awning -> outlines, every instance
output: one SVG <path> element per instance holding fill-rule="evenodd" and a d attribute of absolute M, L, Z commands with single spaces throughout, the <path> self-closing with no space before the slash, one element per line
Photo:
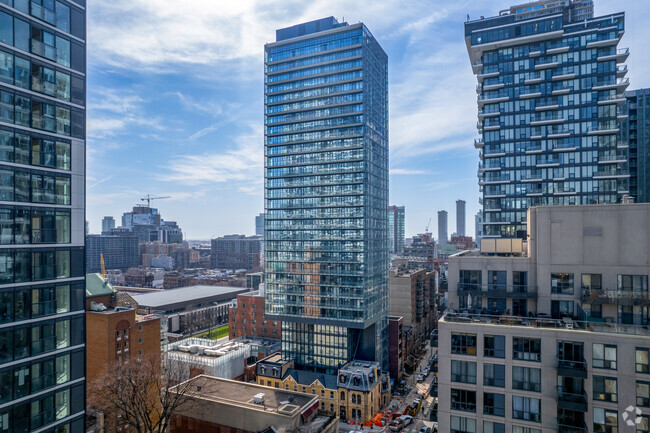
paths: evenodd
<path fill-rule="evenodd" d="M 313 405 L 302 412 L 301 415 L 303 419 L 303 422 L 307 420 L 317 409 L 318 411 L 319 404 L 317 400 Z"/>

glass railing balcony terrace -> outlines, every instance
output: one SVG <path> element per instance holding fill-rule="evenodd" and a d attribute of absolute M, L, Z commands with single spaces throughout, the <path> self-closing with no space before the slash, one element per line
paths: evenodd
<path fill-rule="evenodd" d="M 549 165 L 560 164 L 560 162 L 559 158 L 541 158 L 537 160 L 536 164 L 537 166 L 544 165 Z"/>
<path fill-rule="evenodd" d="M 594 177 L 606 177 L 625 176 L 629 176 L 629 174 L 627 170 L 619 169 L 610 169 L 608 170 L 598 170 L 598 171 L 594 173 Z"/>
<path fill-rule="evenodd" d="M 628 78 L 625 78 L 621 79 L 615 79 L 598 82 L 597 82 L 591 87 L 594 88 L 602 87 L 606 86 L 627 87 L 629 84 L 629 80 Z"/>
<path fill-rule="evenodd" d="M 507 174 L 499 174 L 495 175 L 492 173 L 486 173 L 481 181 L 484 183 L 497 182 L 509 182 L 511 177 Z"/>
<path fill-rule="evenodd" d="M 479 102 L 484 102 L 492 100 L 494 100 L 502 98 L 509 98 L 509 96 L 507 92 L 494 92 L 492 93 L 479 95 L 477 99 L 478 99 Z"/>
<path fill-rule="evenodd" d="M 486 127 L 503 126 L 502 123 L 499 119 L 491 118 L 486 118 L 483 122 L 483 126 Z"/>
<path fill-rule="evenodd" d="M 558 418 L 558 433 L 588 433 L 588 430 L 584 422 L 580 425 L 566 424 L 571 421 L 566 420 L 562 420 Z"/>
<path fill-rule="evenodd" d="M 475 139 L 474 140 L 474 147 L 477 148 L 483 148 L 485 143 L 483 138 L 477 138 Z"/>
<path fill-rule="evenodd" d="M 555 106 L 559 105 L 560 101 L 559 99 L 555 97 L 550 97 L 552 98 L 541 98 L 537 101 L 536 106 L 537 107 L 546 107 Z"/>
<path fill-rule="evenodd" d="M 500 72 L 499 69 L 498 65 L 492 65 L 490 66 L 484 66 L 479 75 L 486 75 Z"/>
<path fill-rule="evenodd" d="M 601 155 L 597 158 L 599 162 L 618 161 L 626 161 L 628 157 L 624 154 L 611 154 L 609 155 Z"/>
<path fill-rule="evenodd" d="M 627 74 L 628 70 L 628 69 L 627 65 L 618 65 L 616 69 L 617 77 L 621 78 L 622 77 Z"/>
<path fill-rule="evenodd" d="M 564 134 L 568 134 L 572 133 L 572 130 L 566 127 L 561 127 L 551 128 L 547 127 L 547 136 Z"/>
<path fill-rule="evenodd" d="M 31 2 L 31 15 L 37 18 L 47 22 L 53 25 L 57 24 L 56 23 L 56 15 L 54 11 L 46 8 L 35 2 Z"/>
<path fill-rule="evenodd" d="M 541 143 L 537 142 L 539 143 L 531 144 L 519 145 L 516 150 L 518 152 L 526 152 L 541 151 L 542 147 Z"/>
<path fill-rule="evenodd" d="M 578 404 L 587 404 L 588 399 L 587 395 L 585 391 L 577 392 L 572 390 L 568 390 L 561 386 L 557 386 L 557 390 L 558 400 L 561 400 L 565 402 L 573 403 Z"/>
<path fill-rule="evenodd" d="M 553 78 L 566 76 L 573 75 L 576 73 L 575 68 L 572 66 L 568 66 L 570 67 L 566 67 L 558 68 L 553 74 Z"/>
<path fill-rule="evenodd" d="M 627 148 L 629 147 L 629 142 L 624 140 L 618 140 L 616 143 L 616 147 L 620 149 Z"/>
<path fill-rule="evenodd" d="M 485 153 L 485 155 L 489 155 L 496 154 L 505 153 L 506 151 L 504 147 L 496 146 L 488 146 L 483 149 Z"/>
<path fill-rule="evenodd" d="M 565 120 L 563 116 L 558 114 L 552 114 L 544 115 L 544 113 L 540 114 L 535 114 L 531 115 L 531 123 L 534 122 L 544 122 L 559 121 L 563 121 Z"/>
<path fill-rule="evenodd" d="M 552 87 L 552 91 L 553 93 L 558 92 L 567 91 L 571 91 L 573 90 L 573 86 L 571 85 L 557 85 Z"/>
<path fill-rule="evenodd" d="M 521 180 L 525 181 L 534 180 L 539 180 L 543 179 L 543 175 L 542 172 L 533 172 L 521 176 Z"/>
<path fill-rule="evenodd" d="M 637 290 L 635 291 L 598 289 L 588 289 L 583 289 L 582 298 L 584 303 L 592 304 L 596 305 L 601 304 L 605 304 L 629 306 L 650 306 L 650 293 L 646 291 Z"/>
<path fill-rule="evenodd" d="M 527 195 L 534 194 L 542 194 L 544 193 L 544 189 L 542 188 L 526 188 L 522 191 Z"/>
<path fill-rule="evenodd" d="M 614 95 L 607 95 L 601 96 L 598 98 L 599 102 L 614 101 L 619 101 L 624 102 L 626 97 L 622 94 L 616 94 Z"/>

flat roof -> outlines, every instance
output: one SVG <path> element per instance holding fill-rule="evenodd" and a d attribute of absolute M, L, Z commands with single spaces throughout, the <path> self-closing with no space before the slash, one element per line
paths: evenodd
<path fill-rule="evenodd" d="M 141 308 L 148 308 L 154 310 L 168 310 L 190 305 L 195 305 L 204 303 L 235 299 L 238 294 L 249 292 L 249 288 L 225 286 L 212 286 L 200 285 L 166 290 L 153 293 L 149 293 L 137 295 L 133 295 L 133 297 Z"/>
<path fill-rule="evenodd" d="M 315 395 L 269 387 L 255 384 L 203 375 L 194 377 L 191 381 L 201 383 L 201 394 L 194 394 L 193 398 L 197 400 L 212 401 L 227 405 L 240 406 L 245 405 L 251 409 L 263 410 L 280 408 L 279 413 L 283 415 L 294 416 L 308 408 L 319 398 Z M 260 393 L 264 394 L 264 405 L 254 403 L 253 398 Z"/>

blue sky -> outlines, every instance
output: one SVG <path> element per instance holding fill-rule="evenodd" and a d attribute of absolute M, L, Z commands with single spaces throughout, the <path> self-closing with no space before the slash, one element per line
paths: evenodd
<path fill-rule="evenodd" d="M 476 80 L 471 71 L 463 37 L 463 23 L 468 13 L 473 20 L 481 15 L 492 16 L 514 3 L 509 1 L 380 0 L 372 2 L 355 0 L 241 0 L 237 2 L 206 0 L 115 0 L 95 2 L 88 10 L 87 218 L 92 232 L 98 232 L 103 215 L 112 215 L 118 219 L 147 193 L 173 197 L 155 203 L 165 219 L 178 221 L 188 239 L 205 239 L 231 233 L 254 233 L 254 216 L 263 211 L 263 44 L 275 40 L 275 29 L 332 15 L 349 23 L 364 22 L 389 55 L 390 145 L 390 203 L 406 206 L 406 236 L 422 232 L 430 217 L 433 234 L 437 236 L 437 210 L 449 211 L 449 233 L 455 231 L 455 202 L 459 197 L 467 201 L 467 233 L 474 234 L 474 216 L 479 209 L 477 176 L 478 153 L 472 146 L 476 133 Z M 626 11 L 626 33 L 620 47 L 631 47 L 628 61 L 631 89 L 650 86 L 650 62 L 646 53 L 650 18 L 650 0 L 596 0 L 596 15 Z"/>

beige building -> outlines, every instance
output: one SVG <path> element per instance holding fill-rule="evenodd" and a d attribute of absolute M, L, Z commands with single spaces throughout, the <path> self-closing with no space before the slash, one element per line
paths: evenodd
<path fill-rule="evenodd" d="M 191 394 L 189 404 L 171 418 L 170 433 L 223 433 L 227 432 L 248 433 L 271 432 L 302 433 L 331 433 L 338 432 L 338 421 L 337 417 L 318 414 L 319 396 L 287 390 L 270 388 L 264 386 L 201 375 L 191 379 L 196 385 L 197 392 Z M 175 392 L 176 387 L 169 391 Z"/>
<path fill-rule="evenodd" d="M 279 389 L 291 390 L 311 394 L 319 397 L 321 413 L 331 416 L 336 416 L 343 420 L 348 420 L 363 423 L 367 423 L 390 403 L 390 387 L 388 375 L 381 373 L 378 363 L 363 361 L 352 361 L 339 369 L 337 376 L 299 370 L 295 369 L 293 361 L 284 360 L 279 353 L 270 356 L 258 362 L 256 372 L 258 384 Z"/>
<path fill-rule="evenodd" d="M 527 223 L 528 241 L 483 239 L 480 252 L 464 252 L 449 258 L 449 296 L 450 310 L 439 323 L 439 414 L 440 431 L 483 433 L 504 431 L 516 433 L 647 432 L 650 413 L 650 332 L 648 328 L 648 277 L 650 273 L 650 204 L 614 205 L 541 207 L 529 209 Z M 630 419 L 639 423 L 631 426 L 626 423 Z"/>
<path fill-rule="evenodd" d="M 426 340 L 431 329 L 434 313 L 431 309 L 430 299 L 435 291 L 435 272 L 430 272 L 424 269 L 413 270 L 408 269 L 406 260 L 397 259 L 394 266 L 390 271 L 390 315 L 403 318 L 403 327 L 412 329 L 413 337 L 416 342 Z"/>

